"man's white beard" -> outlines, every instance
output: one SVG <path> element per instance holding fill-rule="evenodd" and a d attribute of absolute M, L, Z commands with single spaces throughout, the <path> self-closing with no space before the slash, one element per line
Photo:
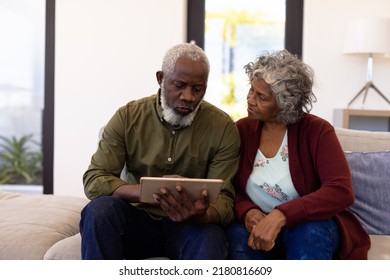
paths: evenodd
<path fill-rule="evenodd" d="M 185 127 L 191 125 L 192 122 L 195 117 L 198 110 L 200 106 L 201 102 L 198 105 L 192 112 L 187 115 L 184 116 L 177 113 L 168 105 L 166 100 L 165 97 L 165 92 L 162 87 L 161 90 L 161 106 L 163 110 L 163 112 L 162 112 L 164 120 L 174 126 Z"/>

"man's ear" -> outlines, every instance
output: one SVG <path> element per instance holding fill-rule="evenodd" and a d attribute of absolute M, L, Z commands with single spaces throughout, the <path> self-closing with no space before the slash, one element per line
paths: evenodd
<path fill-rule="evenodd" d="M 163 72 L 161 71 L 157 71 L 156 73 L 156 77 L 157 81 L 161 88 L 163 77 Z"/>

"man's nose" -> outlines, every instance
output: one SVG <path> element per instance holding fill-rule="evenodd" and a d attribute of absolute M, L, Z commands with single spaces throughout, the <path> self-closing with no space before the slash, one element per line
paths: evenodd
<path fill-rule="evenodd" d="M 193 92 L 192 87 L 188 86 L 184 88 L 180 96 L 181 99 L 187 101 L 187 102 L 191 102 L 195 101 L 195 96 Z"/>

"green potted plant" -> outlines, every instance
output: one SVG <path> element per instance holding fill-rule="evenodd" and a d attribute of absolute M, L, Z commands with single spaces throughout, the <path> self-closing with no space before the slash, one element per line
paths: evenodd
<path fill-rule="evenodd" d="M 36 185 L 42 185 L 42 159 L 43 157 L 40 144 L 33 140 L 33 135 L 26 135 L 19 138 L 13 136 L 9 138 L 0 135 L 0 184 Z M 33 146 L 37 146 L 39 149 L 33 149 Z"/>

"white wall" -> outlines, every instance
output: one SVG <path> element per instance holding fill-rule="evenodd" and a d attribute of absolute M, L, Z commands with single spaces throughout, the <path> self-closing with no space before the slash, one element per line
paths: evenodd
<path fill-rule="evenodd" d="M 172 0 L 166 1 L 153 0 L 56 0 L 55 109 L 54 146 L 54 194 L 83 196 L 82 176 L 88 165 L 91 157 L 97 146 L 98 131 L 108 120 L 118 107 L 133 99 L 156 93 L 158 86 L 155 77 L 156 71 L 160 69 L 161 60 L 165 50 L 175 44 L 184 42 L 186 37 L 186 0 Z"/>
<path fill-rule="evenodd" d="M 89 163 L 91 156 L 96 149 L 98 132 L 118 107 L 133 99 L 153 93 L 157 90 L 158 86 L 155 80 L 155 72 L 159 69 L 163 53 L 170 46 L 184 41 L 186 37 L 186 0 L 98 0 L 56 0 L 56 62 L 55 87 L 54 185 L 54 193 L 84 196 L 81 178 Z M 390 0 L 305 0 L 303 58 L 316 72 L 318 85 L 315 91 L 318 99 L 312 112 L 333 122 L 333 108 L 345 108 L 347 104 L 365 83 L 367 58 L 343 55 L 342 50 L 344 38 L 349 19 L 360 16 L 390 16 Z M 374 57 L 374 82 L 389 99 L 390 97 L 390 59 Z M 389 109 L 388 105 L 382 106 L 382 100 L 371 91 L 366 102 L 368 108 Z"/>
<path fill-rule="evenodd" d="M 317 78 L 317 87 L 315 91 L 318 101 L 311 112 L 333 122 L 333 108 L 346 108 L 348 103 L 358 92 L 363 86 L 366 81 L 367 57 L 363 56 L 343 55 L 342 50 L 349 20 L 356 17 L 367 16 L 390 17 L 390 1 L 385 0 L 304 0 L 304 25 L 303 60 L 314 68 Z M 390 59 L 374 55 L 373 83 L 390 99 Z M 365 109 L 381 109 L 390 110 L 390 106 L 374 91 L 370 89 L 366 102 Z M 361 109 L 361 100 L 356 100 L 350 108 Z"/>

